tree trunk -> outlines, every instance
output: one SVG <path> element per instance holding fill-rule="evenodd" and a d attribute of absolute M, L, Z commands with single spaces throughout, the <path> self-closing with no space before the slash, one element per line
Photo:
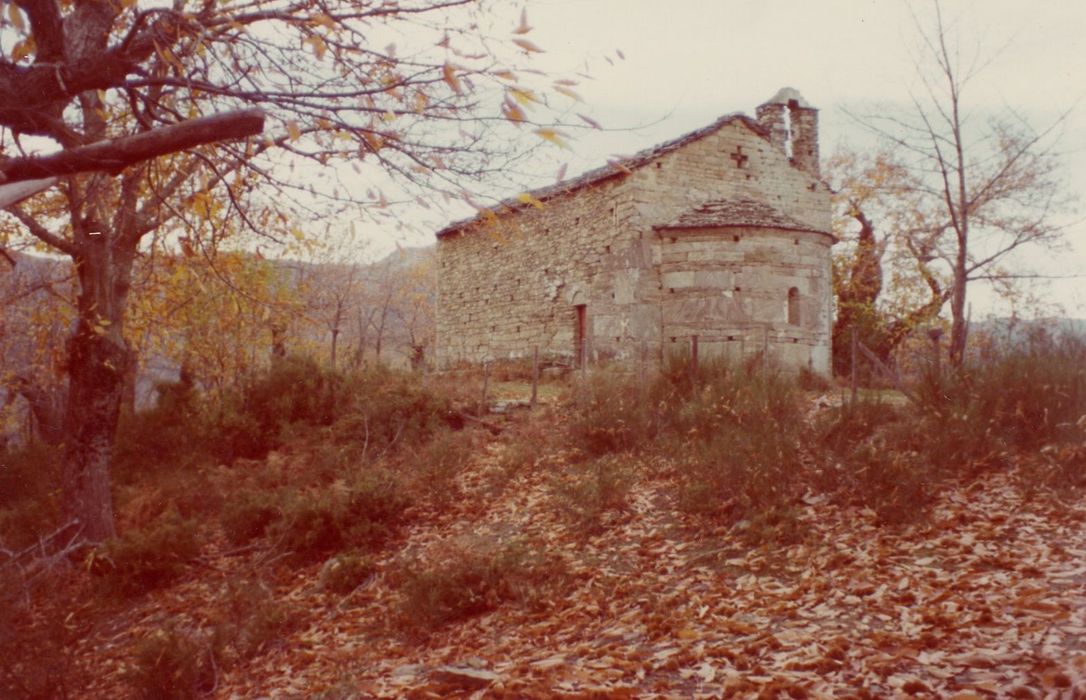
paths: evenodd
<path fill-rule="evenodd" d="M 959 250 L 956 261 L 951 299 L 952 324 L 951 331 L 951 338 L 948 352 L 950 364 L 954 367 L 960 367 L 963 363 L 966 345 L 967 331 L 965 314 L 966 310 L 966 251 L 963 245 Z"/>
<path fill-rule="evenodd" d="M 82 245 L 74 257 L 80 284 L 78 323 L 69 345 L 69 388 L 65 422 L 65 451 L 62 488 L 65 522 L 77 517 L 83 529 L 83 536 L 92 542 L 99 542 L 115 535 L 110 482 L 110 469 L 116 430 L 124 391 L 125 377 L 130 359 L 130 351 L 123 337 L 122 329 L 134 251 L 115 250 L 104 231 Z"/>

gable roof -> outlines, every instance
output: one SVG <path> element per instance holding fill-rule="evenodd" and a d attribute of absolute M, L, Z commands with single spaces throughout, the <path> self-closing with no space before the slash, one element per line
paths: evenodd
<path fill-rule="evenodd" d="M 810 232 L 825 233 L 788 215 L 768 203 L 740 197 L 727 199 L 711 200 L 683 213 L 671 222 L 654 226 L 655 229 L 736 227 L 761 227 Z"/>
<path fill-rule="evenodd" d="M 527 202 L 515 198 L 504 200 L 493 208 L 500 214 L 531 206 L 531 200 L 543 201 L 567 194 L 609 179 L 626 175 L 631 171 L 649 164 L 657 158 L 714 133 L 723 127 L 734 122 L 739 122 L 761 137 L 768 140 L 768 132 L 754 119 L 741 113 L 733 113 L 719 118 L 711 124 L 668 141 L 638 152 L 632 156 L 610 162 L 606 165 L 586 172 L 576 177 L 527 192 L 532 199 Z M 440 239 L 483 219 L 485 215 L 481 213 L 453 223 L 440 230 L 436 235 Z"/>

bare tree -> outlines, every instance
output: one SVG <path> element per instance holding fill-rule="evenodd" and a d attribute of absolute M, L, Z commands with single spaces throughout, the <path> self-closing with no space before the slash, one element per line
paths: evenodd
<path fill-rule="evenodd" d="M 967 342 L 968 286 L 970 282 L 1003 280 L 1028 273 L 1012 273 L 1002 268 L 1012 253 L 1029 244 L 1056 243 L 1063 229 L 1056 221 L 1068 198 L 1057 177 L 1060 160 L 1055 148 L 1063 118 L 1040 130 L 1033 129 L 1022 114 L 1011 108 L 984 116 L 971 109 L 970 90 L 992 59 L 978 50 L 965 55 L 956 26 L 945 21 L 942 5 L 933 0 L 930 26 L 915 18 L 922 53 L 915 66 L 919 89 L 911 97 L 910 109 L 905 114 L 883 113 L 859 118 L 892 146 L 915 178 L 907 201 L 915 208 L 896 233 L 904 250 L 908 250 L 937 297 L 950 304 L 951 319 L 950 358 L 954 366 L 962 363 Z"/>

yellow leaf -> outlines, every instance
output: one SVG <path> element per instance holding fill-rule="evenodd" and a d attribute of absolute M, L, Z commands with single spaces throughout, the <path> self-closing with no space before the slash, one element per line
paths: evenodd
<path fill-rule="evenodd" d="M 287 122 L 286 127 L 291 141 L 297 141 L 301 136 L 301 132 L 297 122 L 292 120 Z"/>
<path fill-rule="evenodd" d="M 443 67 L 443 76 L 445 81 L 456 94 L 462 94 L 462 89 L 460 81 L 456 75 L 455 68 L 452 64 L 446 62 Z"/>
<path fill-rule="evenodd" d="M 513 34 L 525 34 L 529 32 L 531 28 L 528 24 L 526 14 L 526 8 L 524 8 L 521 15 L 520 20 L 518 27 L 514 30 Z"/>
<path fill-rule="evenodd" d="M 509 92 L 517 102 L 526 106 L 532 103 L 537 103 L 540 101 L 531 90 L 519 88 L 511 88 Z"/>
<path fill-rule="evenodd" d="M 528 204 L 536 208 L 541 209 L 543 208 L 543 203 L 529 193 L 525 192 L 518 195 L 517 200 L 523 203 Z"/>
<path fill-rule="evenodd" d="M 528 39 L 518 38 L 513 38 L 512 42 L 528 53 L 540 53 L 544 51 Z"/>
<path fill-rule="evenodd" d="M 554 88 L 555 91 L 568 97 L 576 101 L 582 101 L 582 99 L 576 92 L 569 88 L 561 85 L 555 85 Z"/>
<path fill-rule="evenodd" d="M 509 120 L 517 123 L 525 121 L 526 116 L 523 110 L 516 104 L 510 101 L 505 101 L 502 106 L 502 110 L 505 117 Z"/>
<path fill-rule="evenodd" d="M 18 62 L 32 54 L 36 47 L 34 36 L 28 36 L 27 38 L 15 44 L 12 50 L 12 62 Z"/>
<path fill-rule="evenodd" d="M 327 29 L 334 29 L 334 20 L 327 14 L 322 13 L 311 18 L 311 21 L 316 24 L 324 27 Z"/>
<path fill-rule="evenodd" d="M 564 148 L 570 148 L 564 139 L 564 135 L 554 129 L 548 128 L 541 128 L 534 131 L 534 133 L 547 141 Z"/>
<path fill-rule="evenodd" d="M 312 48 L 314 54 L 317 59 L 321 60 L 325 54 L 326 50 L 326 44 L 322 37 L 316 35 L 312 35 L 303 40 L 303 44 L 309 44 Z"/>
<path fill-rule="evenodd" d="M 505 69 L 501 69 L 493 72 L 494 76 L 501 79 L 511 81 L 516 81 L 516 75 L 512 71 Z"/>
<path fill-rule="evenodd" d="M 14 2 L 11 2 L 8 7 L 8 13 L 9 19 L 15 28 L 20 31 L 25 31 L 25 23 L 19 9 Z"/>

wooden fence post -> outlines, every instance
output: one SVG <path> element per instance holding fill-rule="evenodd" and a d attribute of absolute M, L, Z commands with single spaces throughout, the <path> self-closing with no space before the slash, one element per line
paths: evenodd
<path fill-rule="evenodd" d="M 530 408 L 535 409 L 537 402 L 537 391 L 540 372 L 539 363 L 539 347 L 537 345 L 533 347 L 533 370 L 532 389 L 530 403 Z"/>
<path fill-rule="evenodd" d="M 491 362 L 484 362 L 484 379 L 478 412 L 480 415 L 484 415 L 487 405 L 487 396 L 489 379 L 491 366 Z"/>
<path fill-rule="evenodd" d="M 858 334 L 856 326 L 852 326 L 850 330 L 851 334 L 851 392 L 850 405 L 855 406 L 857 400 L 858 388 Z"/>
<path fill-rule="evenodd" d="M 765 326 L 763 329 L 763 373 L 768 375 L 770 366 L 769 349 L 769 327 Z"/>
<path fill-rule="evenodd" d="M 645 386 L 646 378 L 647 346 L 647 340 L 642 339 L 640 343 L 639 377 L 639 382 L 641 386 Z"/>
<path fill-rule="evenodd" d="M 693 383 L 697 381 L 698 367 L 699 360 L 698 355 L 698 335 L 695 334 L 691 336 L 690 359 L 688 369 L 691 381 Z"/>
<path fill-rule="evenodd" d="M 942 333 L 942 328 L 934 328 L 929 331 L 929 336 L 932 342 L 933 364 L 934 377 L 937 381 L 941 381 L 941 354 L 940 341 Z"/>

